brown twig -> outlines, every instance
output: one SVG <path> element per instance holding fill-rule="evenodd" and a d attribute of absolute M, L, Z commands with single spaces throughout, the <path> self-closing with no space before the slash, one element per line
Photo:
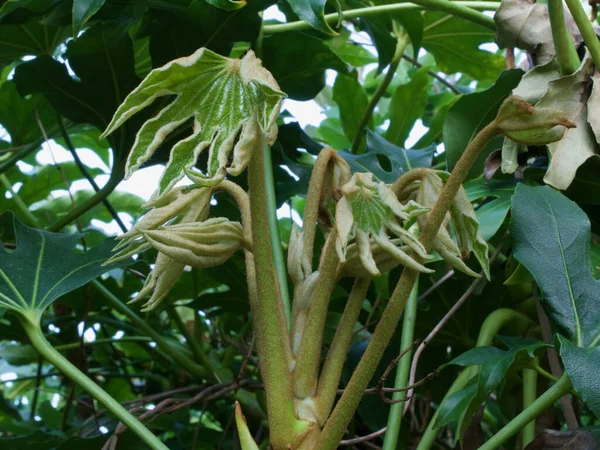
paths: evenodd
<path fill-rule="evenodd" d="M 418 297 L 417 301 L 420 302 L 430 295 L 430 294 L 436 290 L 454 275 L 454 270 L 449 270 L 446 274 L 439 279 L 422 294 Z"/>
<path fill-rule="evenodd" d="M 468 299 L 479 285 L 483 279 L 484 271 L 480 272 L 481 277 L 474 280 L 464 294 L 460 298 L 444 316 L 421 343 L 415 352 L 412 362 L 408 384 L 411 385 L 415 382 L 417 368 L 419 359 L 425 348 L 431 341 L 447 323 L 455 313 Z M 499 245 L 497 247 L 490 259 L 490 265 L 493 263 L 502 250 L 506 238 L 503 238 Z M 403 414 L 406 412 L 411 402 L 406 402 Z M 412 389 L 407 392 L 407 397 L 412 396 Z"/>
<path fill-rule="evenodd" d="M 368 435 L 347 440 L 342 440 L 339 445 L 344 446 L 354 445 L 360 443 L 361 443 L 372 440 L 384 434 L 385 434 L 387 427 L 385 427 L 381 429 Z"/>

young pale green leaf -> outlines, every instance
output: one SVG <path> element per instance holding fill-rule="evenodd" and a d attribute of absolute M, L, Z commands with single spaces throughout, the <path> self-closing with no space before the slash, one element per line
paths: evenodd
<path fill-rule="evenodd" d="M 337 34 L 329 25 L 325 20 L 324 15 L 324 10 L 327 0 L 288 0 L 288 2 L 295 14 L 297 14 L 299 18 L 308 23 L 313 28 L 326 34 L 335 36 Z M 336 2 L 338 7 L 339 10 L 339 3 Z"/>
<path fill-rule="evenodd" d="M 596 374 L 600 369 L 600 316 L 598 312 L 600 293 L 600 280 L 594 279 L 590 265 L 590 223 L 585 213 L 573 202 L 549 187 L 531 187 L 519 184 L 513 199 L 511 234 L 514 240 L 514 256 L 534 277 L 543 294 L 543 306 L 555 327 L 564 336 L 559 336 L 561 356 L 572 384 L 595 414 L 600 417 L 600 391 Z"/>
<path fill-rule="evenodd" d="M 252 151 L 260 146 L 263 133 L 269 143 L 275 142 L 277 132 L 276 119 L 284 95 L 270 73 L 262 67 L 260 60 L 250 51 L 240 60 L 223 57 L 203 47 L 190 56 L 177 59 L 160 68 L 153 70 L 128 96 L 115 114 L 103 136 L 110 134 L 136 113 L 150 105 L 158 98 L 164 96 L 175 96 L 174 100 L 161 110 L 156 116 L 145 123 L 139 131 L 127 162 L 127 176 L 131 175 L 139 166 L 149 159 L 158 147 L 170 133 L 190 119 L 194 119 L 193 133 L 173 146 L 169 161 L 158 184 L 161 196 L 187 173 L 199 184 L 217 184 L 226 174 L 239 175 L 250 161 Z M 204 174 L 192 171 L 200 152 L 209 147 L 208 165 Z"/>
<path fill-rule="evenodd" d="M 73 36 L 76 38 L 79 33 L 91 17 L 98 12 L 106 0 L 73 0 L 72 16 Z"/>
<path fill-rule="evenodd" d="M 37 321 L 44 311 L 54 300 L 116 267 L 127 265 L 132 261 L 124 261 L 117 265 L 105 267 L 101 264 L 108 259 L 113 244 L 112 240 L 106 240 L 101 244 L 84 253 L 73 253 L 81 235 L 58 234 L 26 227 L 15 219 L 14 224 L 16 243 L 16 251 L 0 250 L 3 254 L 0 258 L 0 306 Z"/>

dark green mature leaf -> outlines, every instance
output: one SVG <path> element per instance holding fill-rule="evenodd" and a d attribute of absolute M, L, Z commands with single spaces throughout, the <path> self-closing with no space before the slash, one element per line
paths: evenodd
<path fill-rule="evenodd" d="M 87 22 L 102 6 L 106 0 L 73 0 L 73 7 L 72 16 L 73 36 L 76 37 Z"/>
<path fill-rule="evenodd" d="M 530 271 L 544 295 L 543 307 L 556 328 L 564 336 L 559 336 L 561 356 L 574 387 L 596 415 L 600 417 L 600 392 L 597 375 L 600 352 L 600 316 L 598 312 L 598 299 L 600 295 L 600 281 L 594 279 L 590 266 L 589 248 L 590 244 L 590 224 L 586 215 L 577 205 L 549 187 L 533 187 L 518 185 L 513 200 L 513 211 L 511 233 L 514 239 L 514 257 Z"/>
<path fill-rule="evenodd" d="M 433 155 L 435 151 L 435 146 L 431 146 L 423 149 L 415 150 L 406 149 L 396 146 L 370 130 L 367 130 L 367 152 L 360 155 L 355 155 L 345 151 L 338 152 L 349 164 L 353 172 L 372 172 L 376 178 L 386 183 L 392 183 L 404 173 L 412 168 L 421 167 L 430 167 Z"/>
<path fill-rule="evenodd" d="M 325 69 L 332 69 L 342 72 L 346 72 L 347 68 L 344 62 L 326 45 L 320 40 L 307 34 L 299 32 L 288 32 L 267 37 L 263 40 L 263 64 L 274 76 L 281 88 L 291 99 L 300 100 L 309 100 L 315 97 L 325 85 Z"/>
<path fill-rule="evenodd" d="M 508 349 L 504 350 L 491 346 L 477 347 L 464 353 L 443 366 L 451 365 L 468 366 L 480 366 L 473 372 L 474 376 L 465 388 L 449 396 L 440 406 L 440 414 L 436 427 L 453 424 L 456 426 L 457 434 L 455 442 L 463 435 L 474 415 L 488 398 L 490 394 L 500 387 L 509 372 L 524 369 L 535 356 L 536 351 L 549 345 L 541 341 L 536 341 L 519 337 L 501 337 L 500 339 Z"/>
<path fill-rule="evenodd" d="M 114 268 L 128 264 L 132 261 L 126 261 L 120 265 L 105 267 L 101 265 L 110 257 L 114 241 L 106 240 L 101 244 L 84 253 L 73 252 L 81 236 L 53 233 L 27 227 L 15 220 L 16 250 L 12 251 L 2 250 L 3 255 L 0 259 L 0 306 L 26 316 L 37 322 L 43 312 L 54 300 Z"/>
<path fill-rule="evenodd" d="M 305 21 L 315 29 L 329 35 L 335 35 L 337 34 L 324 19 L 324 10 L 327 0 L 287 0 L 293 11 L 297 14 L 299 18 Z"/>
<path fill-rule="evenodd" d="M 526 267 L 533 276 L 544 294 L 544 307 L 559 332 L 579 346 L 587 347 L 597 345 L 600 340 L 600 317 L 597 313 L 597 302 L 600 295 L 600 282 L 593 278 L 589 262 L 590 230 L 590 223 L 584 212 L 574 203 L 549 187 L 531 187 L 521 184 L 516 189 L 513 204 L 511 234 L 514 239 L 514 257 Z"/>
<path fill-rule="evenodd" d="M 495 118 L 501 104 L 511 93 L 512 89 L 518 85 L 522 75 L 522 71 L 513 69 L 502 73 L 498 78 L 493 86 L 484 91 L 463 96 L 449 110 L 444 126 L 444 141 L 447 157 L 448 168 L 452 169 L 469 143 L 479 131 Z M 469 178 L 475 178 L 482 174 L 484 163 L 488 156 L 492 151 L 501 147 L 503 138 L 497 138 L 492 141 L 481 153 L 469 172 Z"/>
<path fill-rule="evenodd" d="M 388 16 L 383 15 L 366 18 L 361 18 L 359 23 L 361 30 L 362 30 L 368 33 L 376 48 L 378 57 L 378 66 L 377 73 L 381 73 L 385 67 L 389 65 L 393 57 L 397 40 L 392 35 L 392 19 Z"/>
<path fill-rule="evenodd" d="M 59 45 L 68 37 L 69 31 L 67 27 L 63 27 L 51 26 L 38 19 L 34 19 L 24 24 L 4 24 L 0 25 L 0 69 L 16 60 L 28 55 L 34 55 L 39 56 L 44 55 L 51 56 Z"/>
<path fill-rule="evenodd" d="M 369 103 L 367 94 L 363 86 L 355 79 L 341 73 L 337 75 L 333 88 L 333 98 L 340 110 L 340 118 L 345 134 L 351 142 L 354 140 L 357 134 L 359 126 Z M 372 128 L 372 117 L 369 124 Z"/>
<path fill-rule="evenodd" d="M 0 123 L 10 135 L 12 147 L 17 147 L 31 143 L 43 137 L 38 121 L 46 128 L 55 122 L 55 115 L 47 101 L 42 95 L 37 94 L 27 98 L 20 97 L 14 82 L 8 81 L 0 84 Z"/>
<path fill-rule="evenodd" d="M 125 27 L 110 27 L 99 24 L 87 31 L 82 37 L 69 43 L 66 54 L 70 66 L 79 80 L 70 77 L 66 66 L 47 56 L 43 56 L 19 65 L 15 72 L 15 81 L 20 94 L 43 93 L 55 109 L 63 116 L 76 123 L 89 123 L 103 130 L 110 121 L 111 117 L 125 97 L 139 82 L 134 70 L 134 62 L 132 44 Z M 123 128 L 111 138 L 112 147 L 115 152 L 115 161 L 122 161 L 133 142 L 135 135 L 135 125 L 130 128 Z"/>
<path fill-rule="evenodd" d="M 342 28 L 339 33 L 340 34 L 325 42 L 333 51 L 337 55 L 345 62 L 355 67 L 361 67 L 371 63 L 377 62 L 377 57 L 376 57 L 364 47 L 355 43 L 351 42 L 351 32 L 345 28 Z"/>
<path fill-rule="evenodd" d="M 516 183 L 512 180 L 491 180 L 486 182 L 483 177 L 467 182 L 464 187 L 468 195 L 471 202 L 491 197 L 493 200 L 487 202 L 476 209 L 476 212 L 479 223 L 479 230 L 483 238 L 487 241 L 491 239 L 500 228 L 507 216 L 511 206 L 511 200 Z"/>
<path fill-rule="evenodd" d="M 173 59 L 190 55 L 200 48 L 205 47 L 225 56 L 229 55 L 236 42 L 253 42 L 258 36 L 261 25 L 261 19 L 258 13 L 275 2 L 271 0 L 254 0 L 249 2 L 242 8 L 231 11 L 226 11 L 210 4 L 204 0 L 195 0 L 191 2 L 180 2 L 190 6 L 179 6 L 167 10 L 159 9 L 152 9 L 147 16 L 150 36 L 149 48 L 154 68 L 163 66 Z"/>
<path fill-rule="evenodd" d="M 247 0 L 205 0 L 210 4 L 218 8 L 222 9 L 226 11 L 233 11 L 241 8 L 247 5 Z"/>
<path fill-rule="evenodd" d="M 433 54 L 439 67 L 446 73 L 465 73 L 478 80 L 494 80 L 505 67 L 504 57 L 479 49 L 481 44 L 494 42 L 494 33 L 483 26 L 467 22 L 463 19 L 438 12 L 426 12 L 422 45 L 425 49 Z"/>
<path fill-rule="evenodd" d="M 425 110 L 426 100 L 430 79 L 428 75 L 429 66 L 424 66 L 417 71 L 412 80 L 408 83 L 397 87 L 391 99 L 389 110 L 390 125 L 384 137 L 392 143 L 399 146 L 403 146 L 416 120 L 421 117 Z"/>

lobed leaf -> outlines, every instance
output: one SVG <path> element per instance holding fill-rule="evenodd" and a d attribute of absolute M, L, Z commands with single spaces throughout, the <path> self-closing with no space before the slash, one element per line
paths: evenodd
<path fill-rule="evenodd" d="M 263 68 L 253 52 L 249 51 L 241 60 L 224 57 L 202 47 L 191 56 L 177 59 L 160 68 L 152 70 L 138 87 L 132 91 L 118 109 L 103 135 L 107 137 L 136 113 L 147 107 L 160 97 L 175 96 L 174 100 L 165 107 L 154 117 L 146 122 L 139 131 L 128 158 L 126 172 L 127 177 L 151 157 L 154 152 L 170 133 L 192 118 L 194 122 L 192 134 L 174 145 L 169 160 L 159 182 L 159 194 L 164 194 L 186 173 L 199 183 L 211 184 L 218 183 L 226 174 L 239 175 L 247 165 L 252 150 L 262 143 L 261 131 L 270 143 L 275 142 L 277 131 L 275 122 L 283 95 L 271 74 Z M 204 174 L 191 172 L 200 152 L 209 147 L 208 165 Z M 233 150 L 233 159 L 230 165 L 230 154 Z"/>

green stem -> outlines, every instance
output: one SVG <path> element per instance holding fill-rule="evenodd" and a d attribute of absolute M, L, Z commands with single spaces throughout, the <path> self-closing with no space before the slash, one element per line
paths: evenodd
<path fill-rule="evenodd" d="M 481 450 L 493 450 L 498 448 L 507 440 L 516 434 L 539 415 L 554 404 L 554 402 L 570 392 L 573 387 L 567 375 L 563 373 L 563 376 L 549 389 L 532 403 L 528 408 L 523 411 L 478 449 Z"/>
<path fill-rule="evenodd" d="M 356 279 L 332 342 L 322 369 L 318 384 L 316 396 L 317 406 L 317 416 L 320 423 L 324 424 L 333 406 L 337 392 L 343 368 L 359 314 L 362 309 L 364 299 L 370 284 L 370 279 Z"/>
<path fill-rule="evenodd" d="M 341 398 L 325 426 L 316 447 L 319 450 L 334 450 L 341 440 L 363 395 L 392 336 L 414 285 L 418 279 L 419 273 L 409 268 L 405 267 L 380 321 L 373 334 L 371 341 L 353 374 Z M 440 228 L 452 204 L 457 193 L 474 162 L 482 150 L 499 132 L 495 121 L 489 124 L 480 131 L 469 144 L 462 155 L 444 186 L 433 209 L 429 214 L 427 222 L 420 236 L 420 240 L 424 247 L 429 252 Z"/>
<path fill-rule="evenodd" d="M 600 68 L 600 43 L 595 31 L 582 6 L 579 0 L 565 0 L 568 7 L 589 51 L 597 68 Z"/>
<path fill-rule="evenodd" d="M 45 338 L 38 325 L 35 325 L 26 318 L 22 318 L 21 323 L 33 346 L 39 353 L 39 354 L 81 387 L 111 412 L 125 425 L 144 441 L 148 448 L 155 450 L 168 450 L 168 447 L 165 445 L 127 410 L 111 396 L 102 389 L 72 364 L 55 349 L 51 345 Z"/>
<path fill-rule="evenodd" d="M 409 41 L 408 35 L 403 29 L 397 30 L 397 39 L 395 52 L 385 75 L 382 81 L 375 92 L 361 120 L 355 137 L 353 141 L 351 151 L 355 154 L 358 152 L 359 146 L 362 140 L 363 132 L 367 126 L 379 101 L 387 90 L 394 76 L 401 61 L 405 49 Z"/>
<path fill-rule="evenodd" d="M 116 344 L 126 342 L 141 342 L 146 343 L 151 341 L 151 338 L 144 336 L 125 336 L 119 339 L 111 338 L 100 338 L 93 341 L 85 342 L 75 342 L 67 344 L 59 345 L 53 347 L 58 351 L 66 351 L 78 348 L 82 345 L 85 346 L 93 346 L 107 344 Z"/>
<path fill-rule="evenodd" d="M 535 401 L 537 396 L 537 371 L 530 369 L 523 369 L 523 410 L 527 410 Z M 535 438 L 536 428 L 535 420 L 531 420 L 523 429 L 522 434 L 522 447 L 525 448 Z"/>
<path fill-rule="evenodd" d="M 574 41 L 566 25 L 564 13 L 563 0 L 548 0 L 548 10 L 552 33 L 556 54 L 556 58 L 559 65 L 561 74 L 564 76 L 569 75 L 575 72 L 579 66 L 580 62 L 574 43 Z"/>
<path fill-rule="evenodd" d="M 342 20 L 347 20 L 362 17 L 368 17 L 399 12 L 414 11 L 418 11 L 424 9 L 430 9 L 445 12 L 481 25 L 492 30 L 496 30 L 496 26 L 492 18 L 476 10 L 484 10 L 495 11 L 500 7 L 500 2 L 484 1 L 458 1 L 436 0 L 417 0 L 410 3 L 399 3 L 374 6 L 343 11 L 342 14 Z M 265 25 L 263 28 L 264 35 L 268 35 L 291 31 L 298 31 L 312 28 L 309 24 L 303 21 L 297 21 L 288 23 L 272 25 Z M 339 20 L 338 12 L 324 15 L 326 23 L 333 23 Z"/>
<path fill-rule="evenodd" d="M 220 382 L 229 381 L 220 379 L 216 374 L 216 370 L 212 362 L 200 346 L 197 340 L 189 330 L 174 307 L 169 307 L 167 310 L 170 318 L 174 321 L 177 327 L 186 340 L 186 342 L 192 352 L 196 361 L 200 363 L 209 372 L 215 374 L 215 378 Z"/>
<path fill-rule="evenodd" d="M 552 382 L 556 382 L 559 379 L 544 369 L 536 362 L 535 364 L 532 364 L 530 368 L 536 372 L 540 375 Z"/>
<path fill-rule="evenodd" d="M 138 329 L 146 334 L 178 364 L 192 375 L 202 378 L 213 378 L 212 373 L 207 372 L 203 367 L 197 364 L 190 359 L 183 353 L 174 348 L 163 336 L 148 324 L 126 305 L 117 298 L 114 294 L 98 281 L 94 280 L 92 283 L 96 287 L 109 303 L 110 307 L 116 310 L 127 317 Z"/>
<path fill-rule="evenodd" d="M 115 189 L 119 183 L 123 180 L 124 174 L 124 163 L 117 163 L 113 168 L 111 175 L 106 185 L 98 191 L 95 195 L 71 210 L 63 217 L 48 227 L 48 231 L 57 232 L 67 225 L 81 216 L 108 197 Z"/>
<path fill-rule="evenodd" d="M 40 224 L 38 220 L 31 212 L 29 208 L 17 193 L 13 189 L 12 184 L 6 175 L 2 173 L 0 176 L 0 181 L 6 190 L 10 193 L 15 204 L 19 209 L 23 215 L 27 220 L 29 225 L 39 228 Z"/>
<path fill-rule="evenodd" d="M 269 220 L 264 155 L 263 148 L 267 145 L 264 141 L 262 146 L 257 148 L 249 165 L 248 172 L 252 238 L 252 253 L 255 267 L 254 282 L 256 289 L 256 301 L 252 312 L 261 372 L 266 392 L 271 444 L 275 450 L 285 449 L 290 445 L 294 448 L 300 441 L 304 423 L 296 419 L 293 408 L 291 375 L 289 369 L 291 358 L 291 348 L 286 318 L 273 259 L 272 237 L 269 232 Z"/>
<path fill-rule="evenodd" d="M 413 343 L 417 312 L 418 286 L 418 281 L 414 287 L 409 297 L 404 313 L 400 349 L 401 352 L 406 351 L 399 362 L 395 380 L 394 388 L 399 389 L 406 389 L 411 366 L 412 356 L 412 351 L 405 350 L 411 347 Z M 398 401 L 406 397 L 407 391 L 398 391 L 393 393 L 392 400 L 397 401 L 390 408 L 385 436 L 382 450 L 395 450 L 397 446 L 404 406 L 404 402 Z"/>
<path fill-rule="evenodd" d="M 289 293 L 286 265 L 282 247 L 278 221 L 272 160 L 271 149 L 265 142 L 263 147 L 264 159 L 264 170 L 269 231 L 271 238 L 271 245 L 273 260 L 281 293 L 281 297 L 288 326 L 291 330 L 292 322 L 291 305 Z"/>
<path fill-rule="evenodd" d="M 336 249 L 337 230 L 333 229 L 329 235 L 322 251 L 318 279 L 309 307 L 295 366 L 293 376 L 293 393 L 298 398 L 303 399 L 313 395 L 317 387 L 318 373 L 320 363 L 324 332 L 329 302 L 337 279 L 336 275 L 339 261 Z"/>
<path fill-rule="evenodd" d="M 59 128 L 66 145 L 73 157 L 75 163 L 82 174 L 90 184 L 96 193 L 101 192 L 99 187 L 79 157 L 67 131 L 61 116 L 57 112 L 57 120 Z M 118 215 L 118 213 L 114 207 L 107 198 L 103 198 L 102 202 L 124 234 L 127 232 L 127 228 Z"/>
<path fill-rule="evenodd" d="M 494 339 L 502 328 L 510 324 L 511 334 L 520 335 L 524 334 L 531 325 L 533 321 L 526 316 L 516 311 L 506 308 L 502 308 L 493 312 L 484 320 L 479 333 L 477 341 L 477 347 L 487 346 L 492 344 Z M 430 421 L 422 437 L 416 450 L 428 450 L 432 447 L 439 430 L 435 428 L 439 412 L 439 408 Z M 470 379 L 478 373 L 478 367 L 472 366 L 463 370 L 447 392 L 442 402 L 452 394 L 464 388 Z"/>

